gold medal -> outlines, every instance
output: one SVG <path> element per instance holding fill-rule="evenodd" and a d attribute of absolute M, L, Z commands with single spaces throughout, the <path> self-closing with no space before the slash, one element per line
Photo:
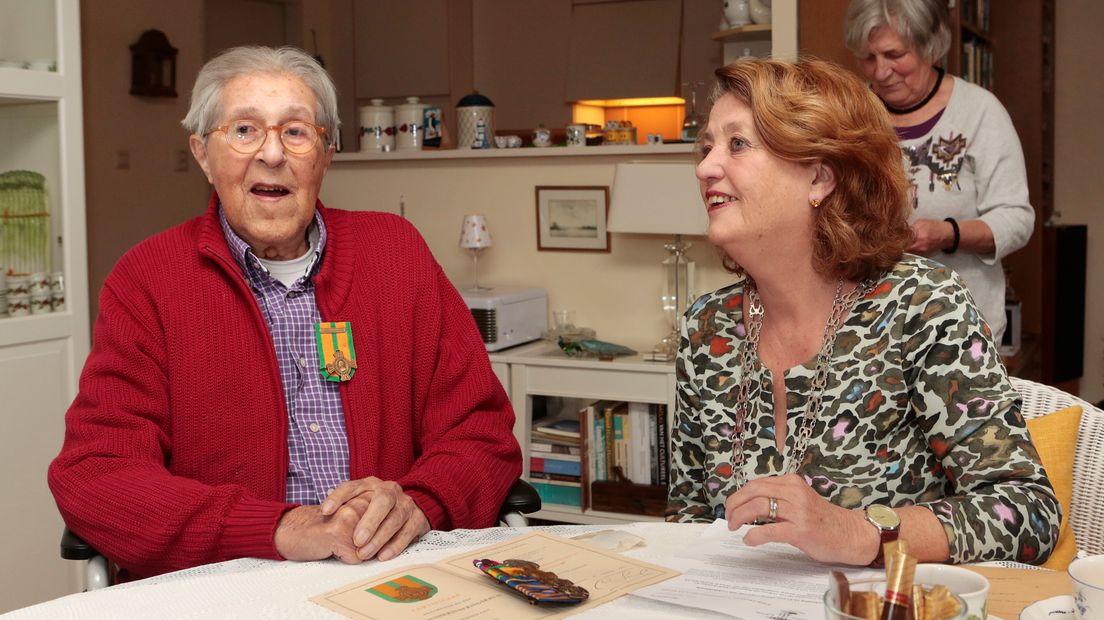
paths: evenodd
<path fill-rule="evenodd" d="M 319 355 L 321 373 L 326 380 L 333 381 L 349 381 L 357 368 L 356 356 L 353 346 L 351 324 L 347 322 L 316 323 L 315 329 Z"/>

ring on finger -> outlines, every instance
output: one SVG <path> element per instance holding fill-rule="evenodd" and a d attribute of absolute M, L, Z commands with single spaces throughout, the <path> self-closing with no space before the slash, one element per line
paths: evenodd
<path fill-rule="evenodd" d="M 778 502 L 777 498 L 773 497 L 768 497 L 768 513 L 766 519 L 767 523 L 773 523 L 777 520 L 778 512 Z"/>

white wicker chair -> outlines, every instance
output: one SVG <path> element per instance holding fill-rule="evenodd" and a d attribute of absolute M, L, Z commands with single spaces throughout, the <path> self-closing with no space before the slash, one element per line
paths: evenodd
<path fill-rule="evenodd" d="M 1079 398 L 1053 387 L 1028 380 L 1012 377 L 1012 385 L 1023 397 L 1022 413 L 1026 419 L 1034 418 L 1073 405 L 1080 405 L 1083 411 L 1074 455 L 1073 488 L 1069 519 L 1075 534 L 1079 552 L 1092 555 L 1104 553 L 1104 411 Z"/>

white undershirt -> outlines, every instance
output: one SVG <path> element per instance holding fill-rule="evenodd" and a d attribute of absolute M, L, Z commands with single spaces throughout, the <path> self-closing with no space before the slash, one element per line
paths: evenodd
<path fill-rule="evenodd" d="M 308 248 L 303 255 L 294 259 L 284 261 L 268 260 L 260 257 L 256 258 L 268 272 L 270 276 L 284 284 L 289 290 L 295 282 L 302 277 L 306 276 L 313 265 L 315 257 L 314 248 L 318 245 L 319 233 L 316 223 L 312 223 L 308 235 Z"/>

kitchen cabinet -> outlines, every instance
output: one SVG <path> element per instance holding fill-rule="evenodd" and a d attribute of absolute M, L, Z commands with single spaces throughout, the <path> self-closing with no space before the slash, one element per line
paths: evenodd
<path fill-rule="evenodd" d="M 46 314 L 0 318 L 0 424 L 5 429 L 0 439 L 0 494 L 5 503 L 4 527 L 0 531 L 0 579 L 4 584 L 0 613 L 77 591 L 74 565 L 58 556 L 58 544 L 63 524 L 46 484 L 46 468 L 63 441 L 65 411 L 76 393 L 78 375 L 89 349 L 89 324 L 86 259 L 79 1 L 75 0 L 0 0 L 0 57 L 10 61 L 43 59 L 56 61 L 56 70 L 37 70 L 0 66 L 0 143 L 0 171 L 31 170 L 45 175 L 50 228 L 47 271 L 63 271 L 66 290 L 65 309 Z M 0 203 L 0 226 L 7 226 L 15 219 L 6 216 Z"/>
<path fill-rule="evenodd" d="M 667 413 L 667 429 L 671 428 L 675 402 L 675 373 L 673 363 L 645 362 L 640 355 L 617 358 L 611 361 L 603 361 L 593 358 L 571 358 L 564 355 L 555 344 L 538 342 L 489 355 L 497 373 L 502 363 L 509 366 L 509 393 L 516 417 L 514 433 L 522 449 L 524 477 L 528 478 L 530 471 L 530 447 L 534 410 L 540 408 L 540 399 L 561 397 L 591 401 L 603 399 L 665 406 Z M 588 509 L 545 502 L 540 511 L 530 517 L 568 523 L 593 524 L 620 523 L 643 521 L 661 521 L 662 517 Z"/>
<path fill-rule="evenodd" d="M 534 128 L 542 124 L 546 127 L 562 127 L 571 121 L 571 107 L 563 95 L 568 63 L 566 47 L 570 32 L 572 6 L 569 0 L 480 0 L 473 5 L 472 27 L 473 65 L 473 88 L 490 98 L 496 105 L 496 128 L 500 131 Z M 453 105 L 465 93 L 455 93 Z"/>
<path fill-rule="evenodd" d="M 358 99 L 445 95 L 449 93 L 450 40 L 448 22 L 448 0 L 406 0 L 399 2 L 388 0 L 356 0 L 353 5 L 353 22 L 355 26 L 354 58 L 355 74 L 355 92 Z"/>
<path fill-rule="evenodd" d="M 677 95 L 679 86 L 679 42 L 682 2 L 678 0 L 632 0 L 623 2 L 574 4 L 571 19 L 571 30 L 568 48 L 568 70 L 565 98 L 570 101 L 581 100 L 631 98 Z"/>

